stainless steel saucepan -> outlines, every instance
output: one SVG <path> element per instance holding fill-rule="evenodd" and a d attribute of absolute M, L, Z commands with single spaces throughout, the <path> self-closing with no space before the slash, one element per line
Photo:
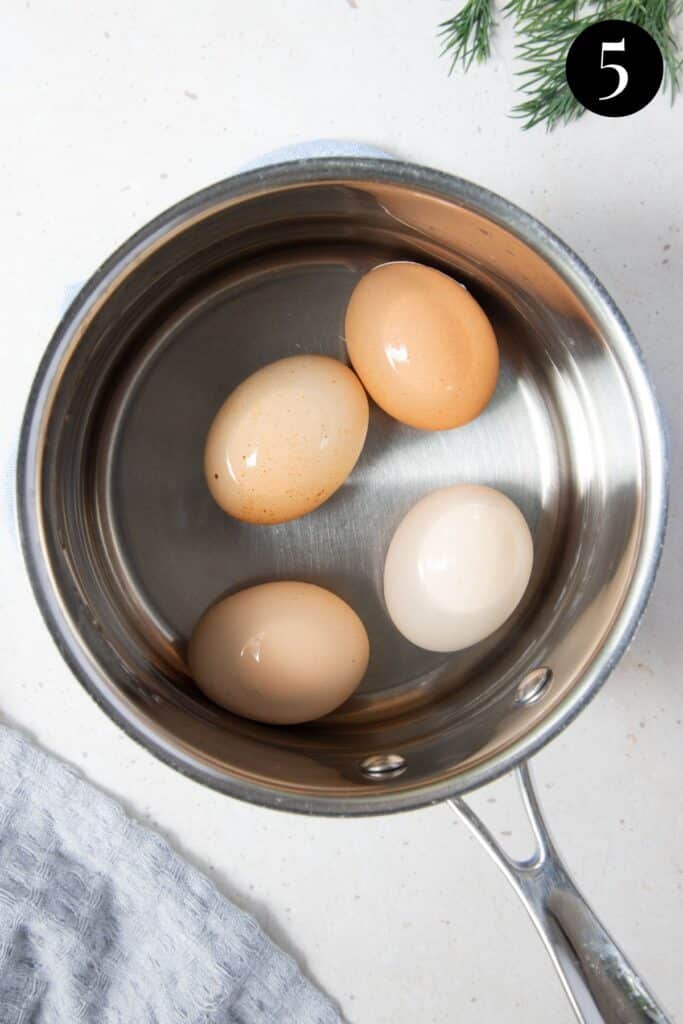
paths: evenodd
<path fill-rule="evenodd" d="M 667 1020 L 652 996 L 580 896 L 547 835 L 526 762 L 586 705 L 624 652 L 649 596 L 663 539 L 667 489 L 666 451 L 658 409 L 637 344 L 617 308 L 590 271 L 562 242 L 526 213 L 471 183 L 424 168 L 388 161 L 344 158 L 294 162 L 228 179 L 178 204 L 135 235 L 96 272 L 69 308 L 42 361 L 25 415 L 19 462 L 19 505 L 24 552 L 37 598 L 61 652 L 90 694 L 128 733 L 172 766 L 207 785 L 250 802 L 312 814 L 357 815 L 391 812 L 447 800 L 473 829 L 519 893 L 540 932 L 580 1020 L 637 1023 Z M 251 526 L 228 518 L 213 502 L 203 482 L 201 453 L 207 428 L 224 396 L 251 371 L 281 356 L 316 351 L 344 359 L 344 309 L 358 275 L 381 261 L 407 258 L 437 266 L 465 282 L 489 313 L 500 341 L 503 368 L 494 400 L 481 417 L 461 430 L 431 434 L 404 427 L 373 408 L 367 445 L 353 476 L 325 506 L 300 520 L 274 527 Z M 317 724 L 276 729 L 235 717 L 204 700 L 186 673 L 185 642 L 200 613 L 225 590 L 277 577 L 310 580 L 333 589 L 361 614 L 371 639 L 371 663 L 361 690 L 338 712 Z M 382 607 L 381 574 L 386 546 L 395 526 L 415 500 L 436 487 L 463 481 L 491 484 L 520 505 L 535 535 L 535 566 L 526 597 L 514 616 L 491 639 L 455 656 L 423 652 L 398 636 Z M 463 794 L 516 767 L 538 845 L 537 855 L 525 863 L 512 862 L 463 800 Z"/>

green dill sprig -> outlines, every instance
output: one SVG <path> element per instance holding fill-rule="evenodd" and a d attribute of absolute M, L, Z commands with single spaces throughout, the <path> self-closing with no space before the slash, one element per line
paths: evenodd
<path fill-rule="evenodd" d="M 567 123 L 583 114 L 585 109 L 574 97 L 566 81 L 565 64 L 568 51 L 575 38 L 589 25 L 599 20 L 616 19 L 635 22 L 648 31 L 660 46 L 666 67 L 665 87 L 668 82 L 673 99 L 677 88 L 681 63 L 672 27 L 673 18 L 681 4 L 676 0 L 592 0 L 581 5 L 575 0 L 554 0 L 550 5 L 543 0 L 510 0 L 506 10 L 517 13 L 516 24 L 521 37 L 517 52 L 525 65 L 519 73 L 520 88 L 525 97 L 513 110 L 513 115 L 522 118 L 525 130 L 544 122 L 549 131 L 559 123 Z"/>
<path fill-rule="evenodd" d="M 540 0 L 510 0 L 506 9 L 509 14 L 514 14 L 520 39 L 517 45 L 517 54 L 524 66 L 517 74 L 524 99 L 513 108 L 513 116 L 521 118 L 526 130 L 544 122 L 549 132 L 559 123 L 568 123 L 582 115 L 584 109 L 569 88 L 566 80 L 565 65 L 567 53 L 572 42 L 593 18 L 580 16 L 578 0 L 554 0 L 550 5 Z"/>
<path fill-rule="evenodd" d="M 502 9 L 503 16 L 514 19 L 518 40 L 516 52 L 523 65 L 518 73 L 522 100 L 513 109 L 513 115 L 521 118 L 525 130 L 543 122 L 549 131 L 560 123 L 566 123 L 584 114 L 584 108 L 574 97 L 566 81 L 565 65 L 568 48 L 584 28 L 597 21 L 612 19 L 631 21 L 646 29 L 659 45 L 665 64 L 664 89 L 668 88 L 672 101 L 677 94 L 683 66 L 673 25 L 683 8 L 683 0 L 507 0 Z M 467 0 L 460 12 L 440 25 L 444 53 L 451 55 L 451 73 L 458 64 L 468 69 L 473 60 L 483 61 L 490 56 L 494 17 L 492 0 Z"/>
<path fill-rule="evenodd" d="M 580 4 L 579 0 L 555 0 L 551 3 L 546 0 L 508 0 L 503 9 L 506 16 L 513 16 L 518 22 L 523 19 L 533 22 L 543 22 L 550 29 L 564 23 L 567 18 L 574 18 L 577 14 Z"/>
<path fill-rule="evenodd" d="M 486 61 L 490 55 L 490 41 L 494 23 L 491 0 L 467 0 L 463 8 L 455 15 L 439 24 L 439 34 L 443 40 L 441 55 L 448 54 L 451 59 L 450 72 L 460 63 L 467 70 L 475 59 L 479 62 Z"/>

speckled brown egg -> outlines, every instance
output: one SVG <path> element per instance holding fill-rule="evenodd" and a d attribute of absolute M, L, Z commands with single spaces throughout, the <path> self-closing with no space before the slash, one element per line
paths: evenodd
<path fill-rule="evenodd" d="M 366 394 L 354 373 L 340 361 L 320 355 L 300 355 L 279 360 L 253 373 L 230 394 L 215 416 L 205 443 L 204 472 L 210 492 L 221 508 L 238 519 L 261 524 L 281 523 L 301 516 L 323 504 L 347 480 L 362 450 L 367 433 L 369 412 Z"/>

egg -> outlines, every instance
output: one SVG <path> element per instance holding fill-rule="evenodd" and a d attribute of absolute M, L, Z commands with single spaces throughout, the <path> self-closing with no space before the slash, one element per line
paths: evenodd
<path fill-rule="evenodd" d="M 434 491 L 414 505 L 398 526 L 389 545 L 384 568 L 384 593 L 387 610 L 397 629 L 411 642 L 425 649 L 438 652 L 457 651 L 477 643 L 496 631 L 511 615 L 521 600 L 529 583 L 533 562 L 533 540 L 523 514 L 512 500 L 498 490 L 486 486 L 462 484 Z"/>
<path fill-rule="evenodd" d="M 369 641 L 363 623 L 350 606 L 330 591 L 310 583 L 283 581 L 252 586 L 218 601 L 206 611 L 194 629 L 189 645 L 188 659 L 196 684 L 211 700 L 232 712 L 264 723 L 291 724 L 312 720 L 331 712 L 350 696 L 363 678 L 369 660 Z"/>
<path fill-rule="evenodd" d="M 364 275 L 355 287 L 347 308 L 345 323 L 346 344 L 351 363 L 371 397 L 390 416 L 413 427 L 429 430 L 451 429 L 467 423 L 482 412 L 495 391 L 499 368 L 498 344 L 491 324 L 482 308 L 464 287 L 442 272 L 413 262 L 384 263 Z"/>
<path fill-rule="evenodd" d="M 367 433 L 369 412 L 367 397 L 356 375 L 341 361 L 318 355 L 297 355 L 274 362 L 253 373 L 234 390 L 219 409 L 207 434 L 204 456 L 204 472 L 210 492 L 221 509 L 238 519 L 263 524 L 281 523 L 306 514 L 324 503 L 346 480 L 361 453 Z"/>

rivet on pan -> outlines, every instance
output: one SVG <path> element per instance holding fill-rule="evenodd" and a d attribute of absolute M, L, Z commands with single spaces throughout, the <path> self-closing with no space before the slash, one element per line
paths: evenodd
<path fill-rule="evenodd" d="M 406 765 L 405 758 L 398 754 L 379 754 L 370 756 L 362 761 L 360 767 L 363 774 L 370 779 L 383 779 L 400 775 L 405 769 Z"/>
<path fill-rule="evenodd" d="M 515 703 L 519 705 L 529 705 L 534 703 L 540 699 L 545 692 L 551 681 L 553 676 L 552 670 L 547 667 L 541 667 L 528 673 L 518 685 L 515 697 Z"/>

